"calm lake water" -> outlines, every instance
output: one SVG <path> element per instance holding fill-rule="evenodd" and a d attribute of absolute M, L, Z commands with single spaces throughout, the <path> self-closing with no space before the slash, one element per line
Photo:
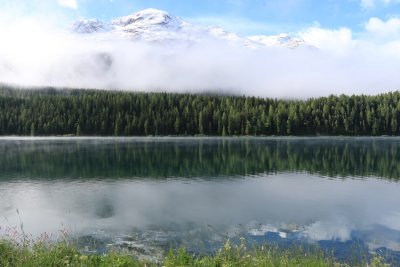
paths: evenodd
<path fill-rule="evenodd" d="M 228 239 L 236 241 L 241 238 L 261 244 L 268 242 L 284 246 L 292 244 L 315 244 L 334 253 L 340 259 L 356 258 L 359 253 L 377 252 L 397 264 L 400 258 L 400 138 L 381 138 L 117 138 L 81 138 L 0 138 L 0 235 L 23 223 L 24 232 L 35 237 L 45 232 L 57 236 L 60 230 L 68 229 L 85 251 L 102 252 L 112 248 L 125 249 L 137 256 L 161 257 L 167 248 L 183 246 L 196 253 L 212 253 Z"/>

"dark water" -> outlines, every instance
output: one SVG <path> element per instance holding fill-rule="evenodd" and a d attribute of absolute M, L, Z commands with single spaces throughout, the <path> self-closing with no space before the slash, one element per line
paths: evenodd
<path fill-rule="evenodd" d="M 399 264 L 400 250 L 400 138 L 152 138 L 111 139 L 38 139 L 5 138 L 0 140 L 0 235 L 23 222 L 24 233 L 37 236 L 45 232 L 57 235 L 61 229 L 67 229 L 87 251 L 101 252 L 111 248 L 126 249 L 138 256 L 160 257 L 171 246 L 184 246 L 196 253 L 211 253 L 229 239 L 234 241 L 244 237 L 247 241 L 261 243 L 270 242 L 284 246 L 292 244 L 316 244 L 332 252 L 340 259 L 359 257 L 359 253 L 379 253 L 395 264 Z"/>

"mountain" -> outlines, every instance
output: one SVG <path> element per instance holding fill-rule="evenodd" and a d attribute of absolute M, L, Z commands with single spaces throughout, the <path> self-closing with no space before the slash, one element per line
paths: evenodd
<path fill-rule="evenodd" d="M 266 46 L 280 46 L 287 47 L 292 49 L 296 48 L 300 46 L 307 46 L 307 45 L 303 39 L 295 37 L 292 37 L 287 34 L 281 34 L 277 35 L 269 36 L 262 35 L 248 36 L 247 39 L 248 39 L 259 44 L 262 44 Z"/>
<path fill-rule="evenodd" d="M 174 42 L 195 43 L 201 42 L 207 40 L 219 40 L 240 44 L 250 48 L 269 47 L 286 47 L 292 49 L 300 47 L 312 47 L 299 38 L 293 37 L 287 34 L 283 34 L 270 36 L 260 35 L 246 37 L 226 31 L 222 28 L 217 26 L 204 27 L 190 23 L 165 11 L 149 8 L 132 14 L 127 16 L 114 19 L 110 22 L 106 22 L 94 19 L 76 21 L 72 26 L 71 31 L 78 34 L 102 36 L 105 38 L 122 38 L 132 40 L 141 40 L 149 42 L 166 43 Z"/>
<path fill-rule="evenodd" d="M 76 21 L 72 26 L 72 32 L 84 34 L 97 33 L 102 32 L 106 32 L 110 30 L 111 30 L 111 26 L 99 20 L 93 19 L 89 19 L 91 20 L 84 20 Z"/>

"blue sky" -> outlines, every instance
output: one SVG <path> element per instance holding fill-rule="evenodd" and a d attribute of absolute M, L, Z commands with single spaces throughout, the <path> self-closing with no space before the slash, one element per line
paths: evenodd
<path fill-rule="evenodd" d="M 192 22 L 208 25 L 218 25 L 227 29 L 244 35 L 251 34 L 274 34 L 282 32 L 297 32 L 303 29 L 317 25 L 324 28 L 333 29 L 344 27 L 351 29 L 354 34 L 362 32 L 367 21 L 372 17 L 376 17 L 384 21 L 394 17 L 400 17 L 400 0 L 394 0 L 0 0 L 0 10 L 13 12 L 20 16 L 45 16 L 49 14 L 61 18 L 64 24 L 80 18 L 95 18 L 107 20 L 119 16 L 123 16 L 148 7 L 163 9 Z"/>

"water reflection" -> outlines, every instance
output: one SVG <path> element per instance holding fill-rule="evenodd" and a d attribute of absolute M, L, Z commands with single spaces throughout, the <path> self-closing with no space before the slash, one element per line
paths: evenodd
<path fill-rule="evenodd" d="M 282 172 L 304 172 L 332 177 L 357 177 L 374 176 L 397 180 L 400 176 L 400 166 L 397 161 L 400 156 L 400 138 L 231 138 L 222 139 L 214 138 L 143 138 L 121 139 L 108 139 L 78 140 L 68 139 L 36 140 L 0 140 L 0 179 L 38 179 L 117 178 L 168 178 L 175 177 L 182 178 L 199 177 L 208 178 L 266 174 L 272 174 Z"/>
<path fill-rule="evenodd" d="M 350 247 L 358 246 L 363 250 L 385 251 L 398 262 L 400 255 L 400 206 L 397 159 L 400 143 L 398 139 L 238 139 L 151 139 L 85 140 L 0 141 L 0 224 L 2 228 L 19 225 L 22 220 L 26 232 L 36 235 L 46 232 L 56 233 L 62 228 L 70 229 L 84 244 L 95 243 L 98 252 L 110 246 L 128 248 L 138 255 L 159 255 L 171 245 L 183 246 L 200 253 L 210 253 L 228 239 L 243 237 L 250 241 L 289 244 L 295 242 L 311 242 L 335 251 L 338 257 L 348 257 Z M 353 178 L 363 176 L 363 179 L 327 179 L 320 176 Z"/>
<path fill-rule="evenodd" d="M 265 238 L 272 233 L 277 233 L 276 239 L 305 239 L 315 242 L 324 240 L 345 242 L 356 238 L 363 241 L 373 249 L 384 247 L 394 250 L 399 250 L 400 212 L 399 184 L 381 182 L 375 179 L 346 181 L 322 179 L 301 174 L 281 174 L 270 177 L 249 178 L 240 181 L 218 182 L 195 182 L 171 181 L 167 183 L 126 181 L 122 182 L 81 182 L 77 183 L 45 182 L 35 184 L 21 183 L 12 183 L 2 184 L 0 210 L 2 217 L 0 225 L 18 225 L 21 217 L 26 231 L 37 235 L 44 232 L 56 232 L 62 228 L 68 228 L 78 235 L 97 235 L 101 239 L 107 238 L 128 244 L 132 236 L 136 236 L 134 244 L 140 243 L 162 247 L 172 242 L 192 247 L 207 240 L 218 246 L 226 239 L 247 235 L 252 238 L 260 237 Z M 17 207 L 20 212 L 20 217 L 16 213 Z"/>

